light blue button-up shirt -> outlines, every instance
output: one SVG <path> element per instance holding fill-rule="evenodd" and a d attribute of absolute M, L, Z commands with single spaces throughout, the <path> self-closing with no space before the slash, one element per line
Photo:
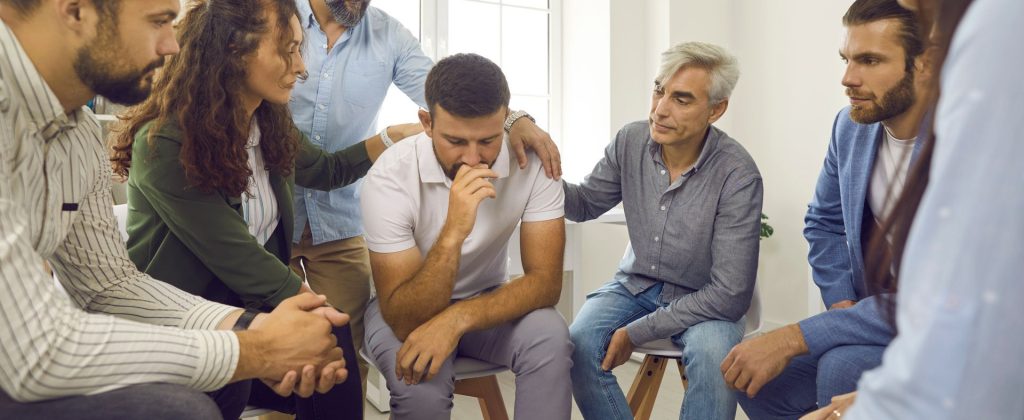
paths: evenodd
<path fill-rule="evenodd" d="M 930 174 L 930 182 L 914 222 L 903 261 L 897 311 L 898 334 L 884 354 L 882 367 L 864 374 L 859 383 L 857 401 L 842 420 L 881 419 L 1024 419 L 1024 270 L 1024 168 L 1020 162 L 1024 152 L 1024 87 L 1019 74 L 1024 65 L 1024 27 L 1019 23 L 1024 15 L 1024 3 L 1019 0 L 974 0 L 957 31 L 943 70 L 942 95 L 936 113 L 936 147 Z"/>
<path fill-rule="evenodd" d="M 314 17 L 308 0 L 296 0 L 306 40 L 303 56 L 310 77 L 306 81 L 297 83 L 293 91 L 290 106 L 296 126 L 308 136 L 311 142 L 329 152 L 337 151 L 375 135 L 378 114 L 388 89 L 393 83 L 416 103 L 425 108 L 424 84 L 433 61 L 425 56 L 416 38 L 394 18 L 371 6 L 359 24 L 346 30 L 329 51 L 327 38 Z M 363 226 L 359 203 L 360 182 L 327 193 L 295 186 L 295 227 L 293 241 L 298 243 L 308 220 L 314 245 L 361 235 Z"/>

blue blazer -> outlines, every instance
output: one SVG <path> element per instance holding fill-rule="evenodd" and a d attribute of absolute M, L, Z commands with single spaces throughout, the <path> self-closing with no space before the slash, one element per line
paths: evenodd
<path fill-rule="evenodd" d="M 809 262 L 811 266 L 813 279 L 820 289 L 826 308 L 842 300 L 860 300 L 868 296 L 862 272 L 864 267 L 861 239 L 867 190 L 878 146 L 884 132 L 880 123 L 864 125 L 852 121 L 849 116 L 850 108 L 846 107 L 839 112 L 834 121 L 830 143 L 812 200 L 806 213 L 804 235 L 809 244 Z"/>
<path fill-rule="evenodd" d="M 850 108 L 846 107 L 838 113 L 833 125 L 832 136 L 814 194 L 805 217 L 804 235 L 809 244 L 809 262 L 812 268 L 812 277 L 820 289 L 826 307 L 843 300 L 856 300 L 858 304 L 848 309 L 827 311 L 799 322 L 811 355 L 817 357 L 831 349 L 843 345 L 887 345 L 894 333 L 883 315 L 883 308 L 874 296 L 869 296 L 864 277 L 863 251 L 861 241 L 868 186 L 878 147 L 885 133 L 880 123 L 864 125 L 852 121 L 849 116 Z M 917 141 L 913 150 L 912 161 L 919 151 L 923 141 Z"/>
<path fill-rule="evenodd" d="M 868 296 L 864 275 L 864 259 L 861 241 L 868 187 L 878 147 L 885 133 L 881 123 L 861 124 L 852 121 L 849 116 L 850 108 L 846 107 L 838 113 L 834 122 L 830 143 L 812 200 L 806 213 L 804 235 L 809 244 L 809 262 L 811 266 L 813 279 L 820 289 L 826 308 L 842 300 L 862 300 Z M 911 159 L 915 158 L 924 141 L 917 141 Z"/>

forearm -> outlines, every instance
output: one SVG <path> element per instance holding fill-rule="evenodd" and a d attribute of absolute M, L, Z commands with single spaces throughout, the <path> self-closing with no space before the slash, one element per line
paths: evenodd
<path fill-rule="evenodd" d="M 563 181 L 563 189 L 565 197 L 564 213 L 567 219 L 577 222 L 581 222 L 597 218 L 622 201 L 622 182 L 615 152 L 615 144 L 614 142 L 607 147 L 605 157 L 597 163 L 591 173 L 579 184 L 573 184 Z"/>
<path fill-rule="evenodd" d="M 426 258 L 420 269 L 409 280 L 402 283 L 388 296 L 381 300 L 383 316 L 398 338 L 402 340 L 416 328 L 449 306 L 461 256 L 462 240 L 458 240 L 454 235 L 449 234 L 447 229 L 443 229 L 438 239 L 428 253 Z"/>
<path fill-rule="evenodd" d="M 455 303 L 443 311 L 444 315 L 454 317 L 463 333 L 491 328 L 521 317 L 535 310 L 556 305 L 561 294 L 561 272 L 552 271 L 546 272 L 532 272 L 511 281 L 491 292 Z"/>
<path fill-rule="evenodd" d="M 184 385 L 202 391 L 212 391 L 229 383 L 238 354 L 238 345 L 232 334 L 222 331 L 190 331 L 142 324 L 107 316 L 85 314 L 78 310 L 51 302 L 26 313 L 22 320 L 7 320 L 17 324 L 14 333 L 27 337 L 27 330 L 34 330 L 39 340 L 3 340 L 3 353 L 18 361 L 10 365 L 0 362 L 6 375 L 0 382 L 11 397 L 21 401 L 34 401 L 106 391 L 136 384 L 163 382 Z"/>
<path fill-rule="evenodd" d="M 665 338 L 679 333 L 701 322 L 720 320 L 732 322 L 738 321 L 749 307 L 752 290 L 733 295 L 714 290 L 709 286 L 679 298 L 665 307 L 660 308 L 649 314 L 631 323 L 627 327 L 630 337 L 636 346 L 656 339 Z"/>
<path fill-rule="evenodd" d="M 885 317 L 884 306 L 878 295 L 866 298 L 850 308 L 826 311 L 798 322 L 811 355 L 818 356 L 833 348 L 844 345 L 866 345 L 887 346 L 896 333 Z"/>
<path fill-rule="evenodd" d="M 563 181 L 563 189 L 565 197 L 565 203 L 564 210 L 566 219 L 576 222 L 583 222 L 597 218 L 616 205 L 621 201 L 621 196 L 617 191 L 612 194 L 596 194 L 592 191 L 588 190 L 586 185 L 579 185 L 573 184 Z M 605 199 L 606 202 L 599 202 L 598 199 Z"/>

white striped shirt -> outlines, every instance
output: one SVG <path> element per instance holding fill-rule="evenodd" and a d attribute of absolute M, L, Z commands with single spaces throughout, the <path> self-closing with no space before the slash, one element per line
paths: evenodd
<path fill-rule="evenodd" d="M 0 351 L 0 387 L 16 401 L 36 401 L 71 395 L 94 394 L 134 384 L 158 382 L 181 384 L 208 392 L 226 385 L 238 362 L 239 344 L 233 332 L 212 330 L 233 308 L 203 300 L 140 273 L 128 257 L 112 213 L 110 187 L 111 170 L 96 118 L 83 108 L 67 115 L 8 27 L 0 21 Z M 54 269 L 71 299 L 62 294 L 42 268 L 44 258 Z"/>
<path fill-rule="evenodd" d="M 251 126 L 249 138 L 246 146 L 249 158 L 248 163 L 252 171 L 252 175 L 249 180 L 249 187 L 248 192 L 242 194 L 242 202 L 243 216 L 249 231 L 261 245 L 265 245 L 277 227 L 279 218 L 278 202 L 270 184 L 269 175 L 260 146 L 261 132 L 254 116 Z"/>

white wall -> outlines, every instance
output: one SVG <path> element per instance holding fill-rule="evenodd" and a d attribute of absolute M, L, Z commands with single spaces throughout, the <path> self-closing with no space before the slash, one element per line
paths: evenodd
<path fill-rule="evenodd" d="M 825 152 L 834 115 L 845 103 L 840 79 L 844 68 L 837 55 L 842 29 L 840 18 L 852 1 L 762 0 L 563 0 L 563 32 L 564 98 L 562 142 L 568 180 L 577 182 L 593 167 L 611 135 L 626 122 L 647 117 L 651 85 L 660 52 L 672 44 L 690 40 L 718 43 L 738 56 L 743 72 L 726 115 L 717 125 L 742 142 L 758 163 L 765 182 L 765 209 L 776 235 L 762 244 L 759 275 L 767 322 L 780 325 L 804 318 L 810 310 L 808 300 L 817 301 L 817 290 L 808 286 L 807 246 L 802 236 L 803 218 Z M 615 265 L 609 256 L 621 254 L 625 233 L 612 227 L 587 227 L 593 240 L 585 242 L 583 252 L 594 265 L 579 273 L 590 286 L 608 280 Z"/>

